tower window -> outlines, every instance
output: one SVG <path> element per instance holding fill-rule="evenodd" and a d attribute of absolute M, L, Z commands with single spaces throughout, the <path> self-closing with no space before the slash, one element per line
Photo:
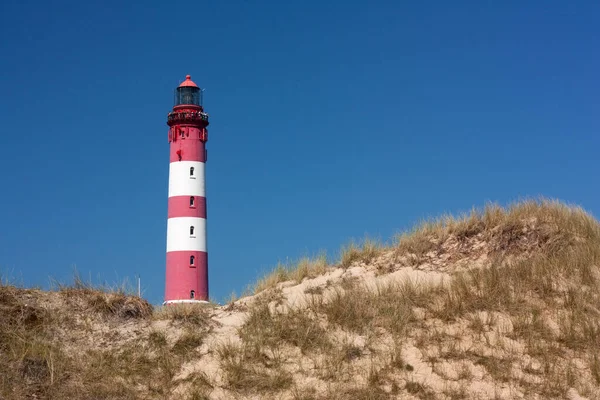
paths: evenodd
<path fill-rule="evenodd" d="M 190 292 L 190 299 L 194 299 L 195 297 L 195 292 L 196 291 L 192 290 Z"/>
<path fill-rule="evenodd" d="M 190 265 L 194 265 L 195 261 L 195 256 L 191 255 L 193 256 L 190 256 Z"/>
<path fill-rule="evenodd" d="M 190 226 L 190 236 L 194 235 L 194 226 Z"/>
<path fill-rule="evenodd" d="M 194 167 L 190 167 L 190 177 L 193 177 L 194 175 Z"/>
<path fill-rule="evenodd" d="M 194 207 L 195 203 L 195 199 L 194 196 L 191 196 L 190 199 L 190 207 Z"/>

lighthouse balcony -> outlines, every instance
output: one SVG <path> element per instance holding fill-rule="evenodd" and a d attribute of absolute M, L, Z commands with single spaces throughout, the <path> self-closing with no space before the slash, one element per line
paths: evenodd
<path fill-rule="evenodd" d="M 169 126 L 176 123 L 202 123 L 200 122 L 208 123 L 208 114 L 202 111 L 175 111 L 168 114 L 168 124 Z"/>

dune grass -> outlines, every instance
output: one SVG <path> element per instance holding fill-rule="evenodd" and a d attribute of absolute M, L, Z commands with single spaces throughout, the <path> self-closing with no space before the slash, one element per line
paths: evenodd
<path fill-rule="evenodd" d="M 516 202 L 504 208 L 492 202 L 479 209 L 473 208 L 471 212 L 456 216 L 447 215 L 423 221 L 410 230 L 396 235 L 396 249 L 399 254 L 413 254 L 420 258 L 431 251 L 438 249 L 449 237 L 453 237 L 460 245 L 476 238 L 481 241 L 489 242 L 493 246 L 489 249 L 494 255 L 503 254 L 507 251 L 518 252 L 533 244 L 539 246 L 538 250 L 551 252 L 562 248 L 572 240 L 596 240 L 598 232 L 598 221 L 579 206 L 570 205 L 554 200 L 541 198 Z"/>
<path fill-rule="evenodd" d="M 380 255 L 384 247 L 381 243 L 373 239 L 367 237 L 362 242 L 356 243 L 352 241 L 347 245 L 342 247 L 339 264 L 343 268 L 347 268 L 356 262 L 361 262 L 367 264 L 371 262 L 376 257 Z"/>
<path fill-rule="evenodd" d="M 182 303 L 184 304 L 168 305 L 158 307 L 154 310 L 153 317 L 156 320 L 167 320 L 177 324 L 192 328 L 193 327 L 199 327 L 208 325 L 210 317 L 210 310 L 214 307 L 210 304 L 198 303 Z"/>
<path fill-rule="evenodd" d="M 253 288 L 252 293 L 256 294 L 275 287 L 282 282 L 291 281 L 296 283 L 300 283 L 306 278 L 310 279 L 325 274 L 332 266 L 328 263 L 326 253 L 322 253 L 313 258 L 307 257 L 303 257 L 298 262 L 280 263 L 274 268 L 257 281 Z M 357 243 L 353 241 L 341 248 L 338 265 L 346 269 L 355 262 L 362 262 L 367 264 L 380 254 L 385 247 L 379 242 L 370 238 L 366 238 L 362 241 Z M 234 295 L 232 300 L 236 299 Z"/>
<path fill-rule="evenodd" d="M 581 378 L 565 360 L 572 354 L 588 354 L 587 367 L 593 377 L 597 368 L 597 360 L 594 356 L 600 343 L 600 224 L 582 209 L 553 202 L 519 203 L 505 211 L 490 205 L 481 213 L 458 219 L 446 219 L 425 225 L 413 236 L 399 239 L 399 250 L 405 252 L 433 249 L 429 246 L 453 235 L 464 240 L 475 237 L 488 243 L 492 264 L 486 268 L 474 268 L 453 274 L 449 287 L 432 290 L 424 304 L 431 316 L 448 324 L 465 319 L 469 320 L 472 331 L 483 333 L 493 322 L 471 317 L 477 312 L 500 313 L 510 318 L 513 328 L 508 337 L 525 345 L 525 353 L 539 361 L 545 378 L 540 384 L 522 383 L 526 390 L 552 398 L 564 396 L 570 387 L 578 387 L 583 394 L 590 390 Z M 514 379 L 510 371 L 520 365 L 518 359 L 477 355 L 473 361 L 482 366 L 499 382 Z M 459 351 L 460 357 L 469 358 L 468 354 Z M 506 256 L 517 253 L 517 259 Z"/>
<path fill-rule="evenodd" d="M 423 220 L 412 229 L 395 234 L 392 242 L 387 244 L 367 237 L 358 242 L 352 241 L 341 248 L 338 262 L 335 266 L 347 268 L 356 263 L 368 264 L 386 251 L 394 251 L 397 257 L 407 257 L 413 265 L 422 263 L 427 255 L 434 257 L 447 250 L 443 248 L 451 237 L 459 250 L 474 240 L 487 243 L 490 256 L 504 256 L 530 250 L 541 252 L 552 252 L 563 248 L 569 241 L 593 239 L 592 235 L 597 235 L 597 220 L 580 207 L 566 204 L 558 201 L 541 198 L 516 202 L 504 208 L 494 203 L 487 204 L 481 209 L 473 208 L 470 212 L 455 216 L 449 215 Z M 252 293 L 256 294 L 273 287 L 282 282 L 289 281 L 299 283 L 306 278 L 313 278 L 323 274 L 332 266 L 327 263 L 327 257 L 323 253 L 314 258 L 305 257 L 296 262 L 278 264 L 274 269 L 263 276 L 253 287 Z"/>
<path fill-rule="evenodd" d="M 393 254 L 398 265 L 418 267 L 443 256 L 446 261 L 485 255 L 487 264 L 450 270 L 447 285 L 421 285 L 408 281 L 376 285 L 348 279 L 306 291 L 307 303 L 299 307 L 286 303 L 279 282 L 298 282 L 324 274 L 331 268 L 324 254 L 279 266 L 254 285 L 255 301 L 244 309 L 245 320 L 235 340 L 209 350 L 218 361 L 224 388 L 241 397 L 291 394 L 296 399 L 389 399 L 407 393 L 419 398 L 442 398 L 424 382 L 413 380 L 414 364 L 404 352 L 404 345 L 418 349 L 427 365 L 437 372 L 439 364 L 455 362 L 456 386 L 444 388 L 445 398 L 470 398 L 469 385 L 476 373 L 500 387 L 509 385 L 527 398 L 565 398 L 572 387 L 585 397 L 596 398 L 600 378 L 600 224 L 583 209 L 548 200 L 518 202 L 504 209 L 493 204 L 457 217 L 447 216 L 424 222 L 413 230 L 396 236 L 390 245 L 369 239 L 343 247 L 335 267 L 347 268 L 363 263 L 368 265 L 384 254 Z M 213 326 L 213 305 L 182 304 L 175 307 L 154 307 L 121 287 L 94 287 L 76 279 L 73 285 L 61 285 L 52 293 L 0 284 L 0 398 L 165 399 L 182 387 L 181 398 L 208 399 L 216 383 L 198 371 L 180 378 L 183 367 L 203 362 L 199 352 Z M 306 376 L 322 386 L 298 387 Z M 461 334 L 472 342 L 465 350 L 458 341 Z M 385 340 L 394 342 L 389 348 L 377 347 Z M 357 343 L 340 337 L 360 338 Z"/>
<path fill-rule="evenodd" d="M 245 344 L 227 342 L 220 345 L 216 350 L 220 361 L 220 366 L 222 370 L 228 386 L 233 391 L 250 393 L 261 392 L 274 393 L 288 388 L 292 385 L 293 381 L 291 374 L 284 370 L 276 358 L 270 357 L 265 353 L 255 347 Z"/>
<path fill-rule="evenodd" d="M 324 274 L 328 267 L 326 254 L 322 253 L 313 258 L 305 257 L 296 262 L 285 263 L 280 263 L 271 271 L 266 274 L 254 285 L 253 292 L 255 294 L 274 287 L 279 283 L 287 281 L 292 281 L 299 283 L 306 278 L 312 278 Z"/>
<path fill-rule="evenodd" d="M 413 264 L 452 251 L 467 255 L 477 247 L 488 253 L 489 265 L 452 273 L 449 286 L 418 286 L 408 282 L 372 288 L 350 283 L 330 290 L 326 301 L 322 291 L 310 291 L 311 300 L 304 310 L 273 311 L 265 304 L 250 310 L 250 316 L 240 335 L 246 345 L 252 343 L 257 354 L 271 347 L 271 355 L 281 343 L 301 348 L 302 353 L 316 351 L 325 356 L 318 366 L 322 379 L 336 379 L 349 372 L 348 348 L 337 346 L 330 341 L 311 340 L 304 342 L 297 338 L 298 332 L 323 332 L 325 337 L 333 328 L 365 336 L 382 329 L 400 340 L 409 340 L 411 334 L 423 329 L 423 322 L 413 312 L 417 308 L 425 312 L 426 318 L 448 325 L 466 322 L 466 328 L 476 339 L 485 340 L 487 333 L 497 329 L 496 312 L 508 317 L 512 327 L 506 338 L 524 344 L 526 353 L 539 363 L 544 379 L 541 383 L 519 382 L 525 393 L 551 398 L 565 396 L 569 387 L 576 387 L 582 393 L 590 393 L 590 386 L 584 382 L 589 376 L 595 386 L 600 380 L 600 267 L 600 224 L 582 209 L 547 200 L 518 202 L 505 209 L 493 204 L 458 217 L 447 216 L 423 223 L 411 232 L 398 235 L 395 244 L 386 247 L 368 240 L 360 246 L 351 243 L 343 249 L 339 266 L 346 268 L 357 262 L 369 263 L 385 251 L 394 251 L 398 257 L 410 255 Z M 461 350 L 443 330 L 422 335 L 417 341 L 419 348 L 438 347 L 437 354 L 430 358 L 433 363 L 442 358 L 468 361 L 484 369 L 494 381 L 501 383 L 514 380 L 513 369 L 530 367 L 521 365 L 521 360 L 498 348 L 502 356 Z M 564 362 L 573 351 L 582 355 L 589 375 L 576 375 L 572 365 Z M 404 389 L 422 398 L 436 398 L 428 387 L 409 382 Z M 377 372 L 381 380 L 404 363 L 399 353 L 397 362 L 391 356 L 389 364 Z M 452 398 L 466 398 L 466 388 L 462 386 L 446 392 Z M 271 282 L 289 281 L 294 272 L 287 270 Z M 464 368 L 460 375 L 464 380 L 472 376 L 470 370 Z M 376 385 L 369 391 L 387 397 Z M 557 328 L 550 328 L 546 318 L 552 318 Z M 350 352 L 360 359 L 360 349 Z M 262 290 L 275 285 L 263 285 Z M 541 373 L 531 370 L 536 377 Z"/>
<path fill-rule="evenodd" d="M 135 399 L 139 398 L 164 399 L 179 382 L 174 377 L 184 363 L 194 357 L 194 350 L 201 345 L 210 328 L 206 307 L 176 307 L 156 313 L 147 301 L 118 288 L 114 291 L 89 285 L 76 278 L 72 285 L 60 284 L 54 292 L 45 292 L 35 289 L 22 289 L 6 284 L 0 284 L 0 398 L 21 399 L 28 398 L 34 393 L 37 398 L 76 398 Z M 124 331 L 120 334 L 115 331 L 116 327 L 136 322 L 140 328 L 154 319 L 168 319 L 182 328 L 182 334 L 170 343 L 164 331 L 153 329 L 144 334 L 138 331 L 130 335 Z M 91 346 L 85 342 L 65 341 L 73 332 L 83 333 L 94 339 Z M 202 398 L 203 386 L 196 381 L 189 383 L 197 398 Z M 111 340 L 118 340 L 120 344 L 112 344 Z"/>

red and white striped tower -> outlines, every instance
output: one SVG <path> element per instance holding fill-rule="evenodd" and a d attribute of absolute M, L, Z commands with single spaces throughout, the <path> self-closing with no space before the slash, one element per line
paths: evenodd
<path fill-rule="evenodd" d="M 168 117 L 170 153 L 168 204 L 165 303 L 203 302 L 208 300 L 208 268 L 206 230 L 206 214 L 205 171 L 208 116 L 204 111 L 202 104 L 202 91 L 187 74 L 186 80 L 176 88 L 174 106 Z"/>

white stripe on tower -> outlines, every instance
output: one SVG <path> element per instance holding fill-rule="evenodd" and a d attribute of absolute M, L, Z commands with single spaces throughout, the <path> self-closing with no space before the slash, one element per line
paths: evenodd
<path fill-rule="evenodd" d="M 173 218 L 169 218 L 167 225 L 167 252 L 178 251 L 188 251 L 195 252 L 199 251 L 206 252 L 206 219 L 202 218 L 186 217 L 177 217 Z"/>
<path fill-rule="evenodd" d="M 169 197 L 180 196 L 196 196 L 205 197 L 205 163 L 198 161 L 176 161 L 170 163 L 169 174 L 169 188 L 168 195 Z M 190 171 L 193 171 L 193 175 L 190 175 Z"/>

